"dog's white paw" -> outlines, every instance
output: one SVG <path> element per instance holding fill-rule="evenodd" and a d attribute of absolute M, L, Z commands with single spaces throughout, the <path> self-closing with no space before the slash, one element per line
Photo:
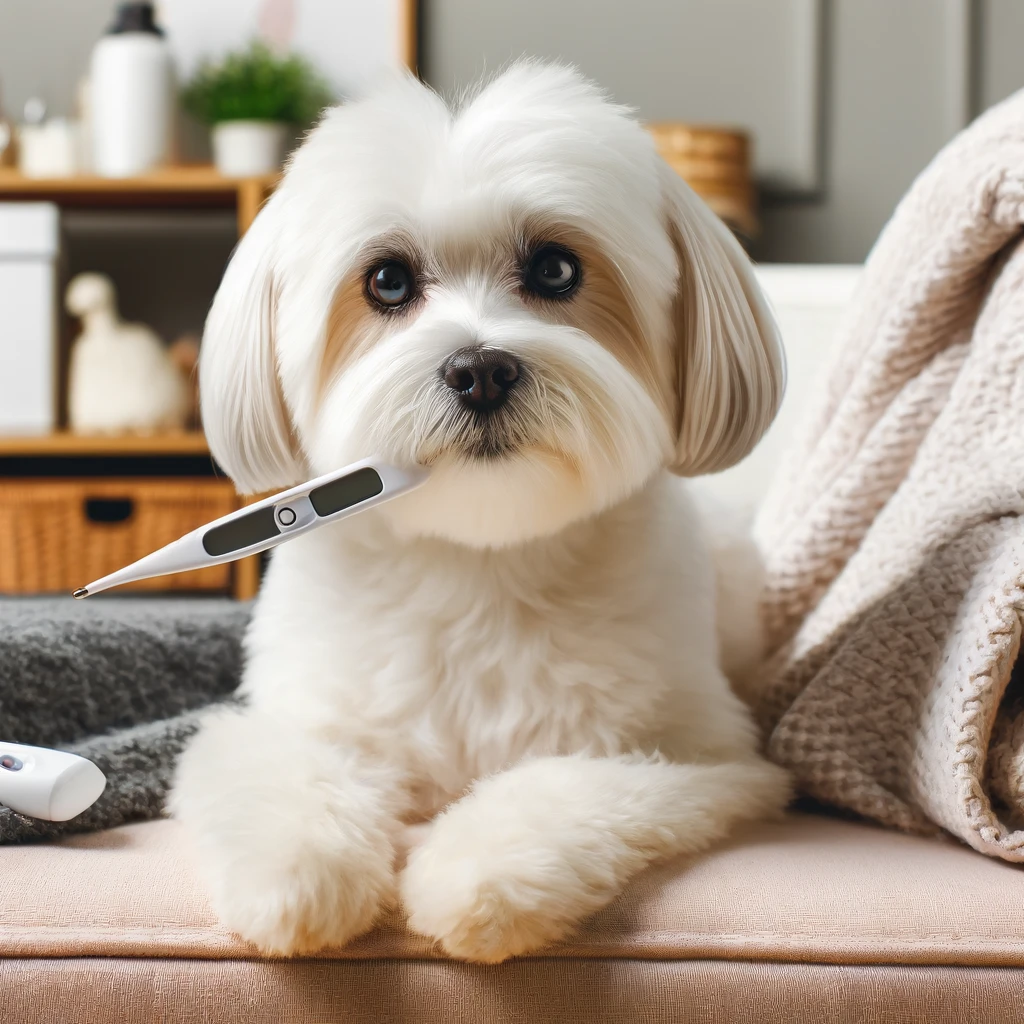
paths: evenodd
<path fill-rule="evenodd" d="M 510 957 L 536 951 L 568 935 L 579 921 L 616 895 L 614 889 L 600 892 L 583 881 L 572 865 L 573 851 L 555 838 L 524 832 L 517 836 L 477 828 L 466 808 L 456 807 L 437 820 L 428 839 L 412 851 L 401 879 L 401 894 L 412 930 L 436 940 L 451 957 L 485 963 L 498 963 Z"/>
<path fill-rule="evenodd" d="M 212 891 L 214 909 L 225 926 L 269 955 L 309 954 L 327 947 L 340 947 L 371 928 L 379 912 L 394 900 L 393 852 L 388 848 L 379 849 L 345 844 L 301 847 L 288 841 L 290 849 L 283 857 L 272 849 L 275 841 L 271 834 L 264 848 L 251 850 L 245 855 L 226 858 L 216 866 L 207 860 L 205 873 Z"/>
<path fill-rule="evenodd" d="M 209 715 L 180 760 L 169 806 L 194 839 L 199 865 L 221 923 L 268 954 L 291 955 L 342 945 L 371 927 L 378 912 L 395 898 L 395 824 L 388 808 L 386 780 L 354 754 L 322 742 L 248 709 L 225 709 Z"/>

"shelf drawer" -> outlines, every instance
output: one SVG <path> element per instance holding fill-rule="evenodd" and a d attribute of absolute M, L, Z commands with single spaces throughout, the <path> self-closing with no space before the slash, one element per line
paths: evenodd
<path fill-rule="evenodd" d="M 124 566 L 200 526 L 239 507 L 237 495 L 230 481 L 198 478 L 156 479 L 82 479 L 62 480 L 0 479 L 0 594 L 68 592 Z M 231 564 L 132 583 L 122 589 L 161 591 L 227 591 L 231 584 Z"/>

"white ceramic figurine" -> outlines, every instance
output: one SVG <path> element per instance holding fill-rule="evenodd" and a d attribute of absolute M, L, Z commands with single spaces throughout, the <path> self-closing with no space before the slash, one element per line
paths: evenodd
<path fill-rule="evenodd" d="M 184 428 L 190 405 L 187 381 L 168 349 L 154 332 L 144 324 L 123 323 L 118 313 L 114 285 L 106 275 L 85 272 L 72 279 L 66 291 L 66 307 L 71 314 L 82 319 L 82 330 L 71 350 L 68 398 L 70 427 L 77 432 L 112 433 L 126 431 L 142 432 Z"/>

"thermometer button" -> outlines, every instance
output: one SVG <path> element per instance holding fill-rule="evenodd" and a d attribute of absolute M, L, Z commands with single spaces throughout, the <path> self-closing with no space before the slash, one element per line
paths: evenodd
<path fill-rule="evenodd" d="M 18 771 L 22 769 L 23 765 L 22 761 L 11 755 L 8 754 L 0 756 L 0 767 L 9 771 Z"/>
<path fill-rule="evenodd" d="M 279 524 L 284 527 L 289 527 L 295 524 L 297 517 L 296 512 L 291 508 L 286 506 L 277 509 L 277 519 Z"/>

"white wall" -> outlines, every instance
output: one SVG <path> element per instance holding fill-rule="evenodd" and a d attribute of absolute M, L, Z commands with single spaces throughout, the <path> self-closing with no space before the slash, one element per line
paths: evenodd
<path fill-rule="evenodd" d="M 822 194 L 805 203 L 767 200 L 763 213 L 764 235 L 755 255 L 775 261 L 850 262 L 862 260 L 896 204 L 921 169 L 950 137 L 980 112 L 1024 86 L 1024 2 L 1020 0 L 832 0 L 828 4 L 829 20 L 824 132 L 825 173 Z"/>
<path fill-rule="evenodd" d="M 38 95 L 45 99 L 52 114 L 67 115 L 72 112 L 76 86 L 86 69 L 92 46 L 112 20 L 115 4 L 109 0 L 0 0 L 0 98 L 8 115 L 19 117 L 28 98 Z"/>
<path fill-rule="evenodd" d="M 423 0 L 421 68 L 428 82 L 447 92 L 523 53 L 571 59 L 648 119 L 749 120 L 761 127 L 761 167 L 772 187 L 764 197 L 764 232 L 754 254 L 767 261 L 860 262 L 900 196 L 939 147 L 977 111 L 1024 85 L 1024 0 Z M 8 110 L 19 112 L 27 96 L 42 92 L 54 113 L 66 113 L 93 42 L 111 16 L 115 0 L 0 0 L 0 83 Z"/>
<path fill-rule="evenodd" d="M 747 93 L 753 111 L 760 93 L 775 105 L 761 121 L 764 131 L 785 135 L 791 152 L 803 137 L 807 110 L 816 108 L 815 141 L 820 166 L 816 187 L 780 195 L 778 187 L 764 195 L 763 234 L 754 254 L 767 261 L 860 263 L 901 195 L 939 148 L 976 113 L 1024 85 L 1024 0 L 815 0 L 808 6 L 793 0 L 559 0 L 426 0 L 424 69 L 430 82 L 449 90 L 484 67 L 494 68 L 522 51 L 572 59 L 648 118 L 716 119 L 732 98 Z M 817 9 L 821 25 L 815 103 L 799 103 L 779 84 L 789 62 L 802 59 L 803 47 L 793 34 L 803 32 L 807 6 Z"/>
<path fill-rule="evenodd" d="M 752 126 L 758 133 L 755 156 L 763 176 L 778 189 L 804 189 L 815 186 L 823 3 L 818 0 L 600 0 L 485 2 L 476 0 L 426 0 L 423 71 L 430 82 L 447 93 L 523 54 L 570 61 L 601 83 L 618 101 L 632 106 L 647 120 L 685 120 Z"/>

